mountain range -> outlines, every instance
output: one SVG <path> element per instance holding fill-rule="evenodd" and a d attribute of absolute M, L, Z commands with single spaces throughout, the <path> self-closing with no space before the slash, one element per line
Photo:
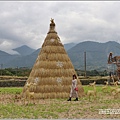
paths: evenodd
<path fill-rule="evenodd" d="M 25 56 L 30 54 L 34 52 L 36 50 L 34 49 L 33 49 L 27 46 L 28 45 L 23 45 L 23 46 L 13 49 L 14 51 L 18 52 L 21 56 Z"/>
<path fill-rule="evenodd" d="M 106 70 L 107 68 L 107 62 L 108 56 L 110 52 L 113 52 L 113 56 L 118 55 L 120 55 L 120 44 L 114 41 L 110 41 L 105 43 L 102 43 L 90 41 L 84 41 L 86 42 L 81 42 L 77 44 L 73 43 L 64 44 L 64 47 L 73 64 L 75 69 L 77 69 L 84 70 L 84 66 L 85 54 L 86 52 L 86 66 L 87 70 L 95 70 L 93 69 L 100 70 Z M 12 55 L 7 53 L 3 51 L 0 51 L 0 64 L 4 65 L 3 66 L 3 68 L 7 68 L 12 67 L 10 68 L 21 67 L 25 67 L 32 68 L 33 64 L 34 66 L 35 60 L 36 60 L 41 48 L 40 48 L 36 50 L 29 47 L 25 45 L 17 48 L 12 49 L 20 54 L 14 55 Z"/>

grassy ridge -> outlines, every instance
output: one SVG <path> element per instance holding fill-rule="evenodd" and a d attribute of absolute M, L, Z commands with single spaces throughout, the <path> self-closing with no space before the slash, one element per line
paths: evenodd
<path fill-rule="evenodd" d="M 93 87 L 89 86 L 85 86 L 87 85 L 83 86 L 85 94 L 86 93 L 87 93 L 88 90 L 93 90 Z M 97 93 L 102 93 L 104 94 L 106 93 L 103 93 L 102 88 L 104 86 L 96 86 L 96 89 Z M 108 94 L 110 92 L 111 88 L 111 86 L 108 86 Z M 120 87 L 120 86 L 119 85 L 119 87 Z"/>
<path fill-rule="evenodd" d="M 21 93 L 23 88 L 24 87 L 0 87 L 0 93 L 5 93 L 12 94 Z M 85 92 L 85 93 L 89 90 L 93 90 L 93 87 L 87 86 L 83 86 L 83 88 Z M 97 93 L 98 92 L 102 92 L 102 87 L 100 86 L 96 86 Z M 108 86 L 108 91 L 110 91 L 110 86 Z"/>
<path fill-rule="evenodd" d="M 22 91 L 22 87 L 0 87 L 0 93 L 12 94 L 21 93 Z"/>

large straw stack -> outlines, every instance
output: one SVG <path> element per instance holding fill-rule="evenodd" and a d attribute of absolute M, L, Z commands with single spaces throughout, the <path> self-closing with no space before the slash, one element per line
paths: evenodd
<path fill-rule="evenodd" d="M 30 90 L 31 92 L 35 92 L 37 98 L 65 98 L 69 97 L 70 89 L 72 81 L 72 75 L 76 73 L 70 59 L 67 54 L 64 48 L 56 31 L 55 30 L 55 24 L 53 19 L 51 19 L 50 28 L 48 33 L 45 39 L 39 54 L 33 67 L 29 77 L 26 83 L 36 83 L 36 85 L 32 85 L 30 86 Z M 84 93 L 84 91 L 81 84 L 79 80 L 78 79 L 79 97 L 81 97 Z M 23 89 L 23 94 L 26 90 L 26 84 Z"/>

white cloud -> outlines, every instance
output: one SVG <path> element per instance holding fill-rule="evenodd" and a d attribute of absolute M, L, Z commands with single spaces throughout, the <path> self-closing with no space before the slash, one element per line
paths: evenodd
<path fill-rule="evenodd" d="M 120 35 L 119 30 L 120 32 L 120 2 L 103 2 L 105 1 L 97 2 L 93 1 L 93 2 L 74 1 L 69 2 L 59 1 L 60 2 L 54 1 L 55 2 L 51 1 L 42 2 L 44 1 L 27 2 L 23 1 L 25 2 L 0 2 L 0 21 L 1 19 L 0 26 L 0 50 L 4 50 L 9 51 L 14 48 L 18 47 L 24 44 L 36 49 L 41 47 L 42 44 L 46 36 L 49 29 L 49 25 L 51 17 L 52 18 L 54 18 L 56 25 L 56 30 L 63 44 L 65 43 L 74 42 L 80 42 L 88 40 L 91 40 L 100 42 L 104 42 L 113 40 L 119 42 Z M 10 46 L 8 47 L 5 46 Z"/>

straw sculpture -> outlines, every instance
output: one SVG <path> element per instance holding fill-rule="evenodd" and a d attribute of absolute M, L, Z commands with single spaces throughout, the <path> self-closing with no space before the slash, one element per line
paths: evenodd
<path fill-rule="evenodd" d="M 36 98 L 67 98 L 69 97 L 70 89 L 72 82 L 72 75 L 76 73 L 70 59 L 67 54 L 61 41 L 55 30 L 55 24 L 53 19 L 51 19 L 50 27 L 49 32 L 48 32 L 41 49 L 35 62 L 29 77 L 23 89 L 23 94 L 26 90 L 26 87 L 25 87 L 27 83 L 36 83 L 36 85 L 31 85 L 29 89 L 30 91 L 35 93 Z M 80 80 L 78 80 L 78 86 L 79 90 L 78 93 L 79 97 L 83 97 L 81 96 L 84 95 L 84 91 L 81 84 Z"/>

